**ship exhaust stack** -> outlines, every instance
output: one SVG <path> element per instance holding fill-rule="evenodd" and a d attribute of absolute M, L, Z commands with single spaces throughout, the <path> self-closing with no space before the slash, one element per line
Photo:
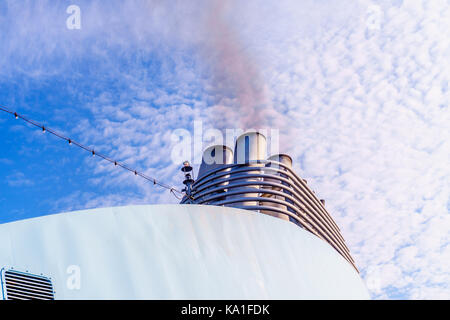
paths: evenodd
<path fill-rule="evenodd" d="M 307 181 L 298 176 L 292 169 L 292 158 L 285 154 L 277 154 L 267 158 L 266 154 L 267 148 L 265 136 L 259 132 L 252 131 L 243 134 L 237 138 L 233 154 L 231 149 L 223 145 L 209 147 L 205 150 L 197 179 L 193 181 L 190 174 L 192 167 L 186 162 L 182 170 L 185 174 L 185 195 L 180 203 L 189 203 L 239 208 L 268 215 L 292 222 L 330 244 L 341 255 L 357 270 L 355 265 L 338 227 L 325 208 L 324 204 L 308 186 Z"/>
<path fill-rule="evenodd" d="M 286 211 L 293 211 L 291 208 L 278 202 L 273 202 L 278 200 L 287 202 L 292 204 L 292 201 L 287 198 L 283 193 L 287 195 L 293 195 L 286 190 L 289 185 L 284 180 L 278 179 L 276 177 L 277 176 L 281 178 L 288 179 L 289 178 L 287 174 L 289 169 L 292 169 L 292 159 L 289 155 L 283 154 L 276 154 L 268 158 L 269 162 L 265 166 L 265 174 L 270 175 L 274 177 L 265 177 L 263 181 L 271 184 L 262 188 L 267 192 L 261 195 L 271 201 L 265 201 L 261 203 L 264 206 L 279 208 Z M 269 210 L 263 210 L 260 212 L 267 214 L 289 221 L 289 216 Z M 282 173 L 286 171 L 286 175 Z M 270 191 L 274 191 L 274 193 L 270 193 Z"/>
<path fill-rule="evenodd" d="M 236 184 L 237 182 L 238 187 L 228 189 L 230 195 L 226 198 L 234 201 L 229 206 L 245 208 L 251 206 L 258 206 L 260 205 L 259 201 L 251 201 L 245 199 L 247 198 L 258 198 L 260 193 L 259 189 L 261 188 L 259 183 L 262 179 L 254 176 L 259 173 L 259 169 L 248 171 L 241 171 L 245 167 L 252 167 L 259 168 L 265 165 L 259 161 L 265 160 L 267 146 L 266 141 L 266 137 L 262 134 L 258 132 L 247 132 L 238 137 L 235 144 L 234 163 L 239 165 L 231 170 L 235 172 Z M 254 184 L 253 182 L 258 182 Z"/>
<path fill-rule="evenodd" d="M 208 171 L 216 169 L 228 164 L 233 164 L 233 151 L 229 147 L 222 145 L 215 145 L 207 148 L 203 153 L 202 162 L 198 174 L 199 177 L 205 175 Z"/>
<path fill-rule="evenodd" d="M 200 187 L 205 187 L 198 195 L 198 201 L 220 201 L 225 200 L 224 194 L 228 191 L 225 186 L 228 185 L 229 174 L 223 174 L 230 171 L 230 168 L 225 168 L 226 165 L 233 164 L 233 151 L 228 147 L 224 145 L 213 145 L 204 150 L 201 165 L 197 176 L 202 179 L 221 179 L 226 180 L 222 183 L 220 183 L 211 187 L 207 187 L 207 183 Z M 219 187 L 220 189 L 214 192 L 210 192 L 211 189 Z M 207 193 L 207 196 L 203 197 L 202 194 Z"/>
<path fill-rule="evenodd" d="M 264 160 L 266 157 L 266 137 L 262 134 L 258 132 L 249 132 L 243 134 L 237 138 L 235 147 L 234 162 L 237 164 L 244 164 L 250 161 Z"/>

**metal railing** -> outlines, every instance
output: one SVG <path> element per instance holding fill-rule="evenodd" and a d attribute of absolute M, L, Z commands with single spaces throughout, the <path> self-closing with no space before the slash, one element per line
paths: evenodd
<path fill-rule="evenodd" d="M 330 244 L 338 252 L 358 271 L 337 225 L 321 202 L 309 188 L 304 180 L 298 177 L 292 169 L 280 162 L 264 160 L 250 161 L 244 164 L 229 164 L 206 172 L 194 182 L 189 199 L 186 195 L 180 203 L 189 203 L 232 207 L 255 211 L 291 221 Z"/>

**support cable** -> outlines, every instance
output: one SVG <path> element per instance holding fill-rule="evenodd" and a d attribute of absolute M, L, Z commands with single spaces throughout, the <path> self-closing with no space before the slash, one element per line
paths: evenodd
<path fill-rule="evenodd" d="M 70 145 L 74 145 L 92 154 L 92 156 L 97 156 L 113 164 L 133 173 L 137 176 L 139 176 L 153 183 L 153 185 L 157 185 L 163 188 L 168 189 L 177 199 L 176 193 L 182 195 L 182 192 L 164 183 L 160 182 L 156 179 L 136 170 L 129 167 L 124 164 L 119 162 L 104 155 L 84 145 L 61 134 L 56 131 L 45 126 L 14 111 L 7 109 L 6 107 L 0 106 L 0 111 L 13 115 L 16 119 L 20 119 L 32 125 L 41 129 L 43 133 L 47 132 L 63 140 L 67 141 Z"/>

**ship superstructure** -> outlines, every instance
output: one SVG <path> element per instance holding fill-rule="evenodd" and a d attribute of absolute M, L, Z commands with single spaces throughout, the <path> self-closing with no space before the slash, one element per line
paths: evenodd
<path fill-rule="evenodd" d="M 283 153 L 265 158 L 266 140 L 259 132 L 250 132 L 238 137 L 234 151 L 224 146 L 213 146 L 205 150 L 197 178 L 193 179 L 189 162 L 184 165 L 186 193 L 180 204 L 132 206 L 95 209 L 64 213 L 0 224 L 0 254 L 1 298 L 6 299 L 368 299 L 369 296 L 337 226 L 324 206 L 304 180 L 293 171 L 291 158 Z"/>
<path fill-rule="evenodd" d="M 201 165 L 195 183 L 192 179 L 184 182 L 188 185 L 188 195 L 184 197 L 181 203 L 190 203 L 231 207 L 254 211 L 292 222 L 330 244 L 340 254 L 357 270 L 355 263 L 348 249 L 337 225 L 326 209 L 323 200 L 319 200 L 311 189 L 307 186 L 307 181 L 301 178 L 292 170 L 292 158 L 285 154 L 276 154 L 266 158 L 266 139 L 264 135 L 258 132 L 249 132 L 237 137 L 234 152 L 228 147 L 223 145 L 211 146 L 204 151 Z"/>

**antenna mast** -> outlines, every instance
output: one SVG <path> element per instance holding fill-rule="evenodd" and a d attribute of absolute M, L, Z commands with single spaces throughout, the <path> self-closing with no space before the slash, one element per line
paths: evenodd
<path fill-rule="evenodd" d="M 192 184 L 194 183 L 194 179 L 192 179 L 191 173 L 193 169 L 188 160 L 183 162 L 183 166 L 181 169 L 185 176 L 185 181 L 184 179 L 183 183 L 186 187 L 182 190 L 180 191 L 185 192 L 187 199 L 188 197 L 187 203 L 193 203 L 193 200 L 191 195 L 192 189 Z"/>

